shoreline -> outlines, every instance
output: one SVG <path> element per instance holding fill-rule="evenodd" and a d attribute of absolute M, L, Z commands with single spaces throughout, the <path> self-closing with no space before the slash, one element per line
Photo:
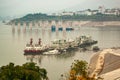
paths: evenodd
<path fill-rule="evenodd" d="M 111 26 L 120 27 L 120 21 L 89 21 L 91 22 L 81 25 L 83 26 L 87 26 L 100 27 L 110 27 Z"/>
<path fill-rule="evenodd" d="M 119 77 L 120 77 L 120 72 L 119 73 L 120 69 L 120 47 L 115 47 L 117 48 L 110 48 L 104 49 L 100 51 L 93 55 L 93 56 L 90 61 L 89 68 L 89 72 L 90 72 L 89 76 L 97 75 L 95 76 L 97 77 L 104 78 L 104 80 L 108 80 L 109 78 L 108 74 L 109 75 L 111 76 L 111 80 L 113 80 Z M 118 74 L 119 74 L 119 75 L 115 75 L 115 73 Z"/>

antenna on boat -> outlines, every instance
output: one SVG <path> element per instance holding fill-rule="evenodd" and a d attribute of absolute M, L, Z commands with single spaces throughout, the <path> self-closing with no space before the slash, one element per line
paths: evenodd
<path fill-rule="evenodd" d="M 32 45 L 33 41 L 32 37 L 30 40 L 30 45 Z"/>
<path fill-rule="evenodd" d="M 41 45 L 41 38 L 39 38 L 38 45 Z"/>

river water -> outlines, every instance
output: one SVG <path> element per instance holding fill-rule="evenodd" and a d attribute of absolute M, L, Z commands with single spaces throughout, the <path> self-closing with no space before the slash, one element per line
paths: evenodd
<path fill-rule="evenodd" d="M 29 55 L 25 56 L 23 51 L 25 47 L 26 44 L 29 43 L 29 39 L 32 38 L 33 38 L 34 43 L 37 43 L 38 39 L 41 38 L 43 44 L 49 44 L 52 40 L 57 39 L 74 39 L 78 36 L 83 35 L 92 36 L 92 39 L 96 40 L 99 42 L 96 45 L 100 47 L 101 49 L 115 47 L 119 47 L 120 45 L 120 27 L 81 27 L 72 31 L 62 31 L 52 32 L 48 29 L 32 29 L 28 28 L 24 29 L 24 27 L 20 27 L 16 26 L 13 28 L 13 26 L 7 25 L 2 24 L 4 23 L 0 23 L 0 66 L 6 65 L 10 62 L 15 62 L 13 63 L 21 65 L 27 62 L 33 61 L 38 64 L 37 65 L 46 69 L 48 73 L 48 76 L 50 80 L 59 80 L 61 74 L 67 73 L 68 72 L 73 61 L 78 59 L 81 60 L 86 60 L 89 64 L 90 59 L 94 53 L 91 51 L 80 51 L 80 50 L 69 53 L 67 53 L 60 55 Z"/>

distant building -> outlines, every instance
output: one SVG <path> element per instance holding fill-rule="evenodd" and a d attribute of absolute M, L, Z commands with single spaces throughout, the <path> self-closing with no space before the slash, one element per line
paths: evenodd
<path fill-rule="evenodd" d="M 61 13 L 52 13 L 52 16 L 66 16 L 64 15 L 69 16 L 73 16 L 74 14 L 74 12 L 69 12 L 65 11 Z"/>
<path fill-rule="evenodd" d="M 67 12 L 65 11 L 61 13 L 61 16 L 66 16 L 64 15 L 68 16 L 66 15 L 70 16 L 73 16 L 74 14 L 74 12 Z"/>
<path fill-rule="evenodd" d="M 103 6 L 99 6 L 98 9 L 98 13 L 104 14 L 105 11 L 105 7 Z"/>
<path fill-rule="evenodd" d="M 98 12 L 99 14 L 99 10 L 92 10 L 92 15 L 96 15 Z"/>
<path fill-rule="evenodd" d="M 92 13 L 90 9 L 86 9 L 88 10 L 79 11 L 75 12 L 75 15 L 92 15 Z"/>
<path fill-rule="evenodd" d="M 92 11 L 89 9 L 88 9 L 85 11 L 86 15 L 90 15 L 88 16 L 92 15 Z"/>
<path fill-rule="evenodd" d="M 51 16 L 61 16 L 61 13 L 52 13 Z"/>
<path fill-rule="evenodd" d="M 79 11 L 75 12 L 75 15 L 86 15 L 85 12 L 86 11 Z"/>
<path fill-rule="evenodd" d="M 114 9 L 116 8 L 112 9 L 106 9 L 104 13 L 104 14 L 109 15 L 120 15 L 120 9 Z"/>
<path fill-rule="evenodd" d="M 100 6 L 99 5 L 98 10 L 94 10 L 88 9 L 80 11 L 72 12 L 62 11 L 64 12 L 58 13 L 53 13 L 52 16 L 66 16 L 64 15 L 68 16 L 79 15 L 84 15 L 88 16 L 95 15 L 100 13 L 100 14 L 113 15 L 120 15 L 120 9 L 118 8 L 109 9 L 105 9 L 105 7 L 104 6 Z"/>

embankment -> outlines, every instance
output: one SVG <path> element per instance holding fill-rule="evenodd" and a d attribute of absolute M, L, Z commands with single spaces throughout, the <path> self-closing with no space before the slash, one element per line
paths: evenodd
<path fill-rule="evenodd" d="M 120 21 L 90 21 L 86 23 L 84 21 L 85 24 L 80 25 L 82 26 L 91 26 L 95 27 L 108 26 L 120 26 Z"/>
<path fill-rule="evenodd" d="M 120 48 L 113 48 L 115 49 L 111 48 L 113 49 L 105 49 L 95 54 L 91 59 L 89 67 L 89 71 L 90 75 L 89 73 L 90 76 L 96 75 L 97 76 L 102 76 L 100 77 L 104 78 L 104 80 L 108 80 L 109 78 L 110 77 L 111 77 L 110 80 L 112 80 L 116 79 L 120 77 Z"/>

